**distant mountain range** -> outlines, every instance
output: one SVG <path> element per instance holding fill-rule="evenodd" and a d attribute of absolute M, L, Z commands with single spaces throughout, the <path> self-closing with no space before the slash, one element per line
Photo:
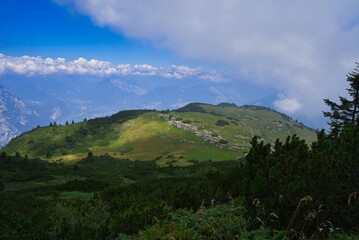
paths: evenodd
<path fill-rule="evenodd" d="M 216 161 L 235 159 L 243 157 L 250 147 L 250 141 L 254 136 L 258 136 L 260 140 L 273 144 L 277 138 L 284 140 L 289 135 L 295 134 L 309 142 L 315 140 L 315 132 L 285 115 L 264 107 L 250 106 L 239 107 L 234 104 L 224 103 L 216 105 L 197 103 L 191 103 L 179 109 L 171 111 L 137 110 L 121 111 L 109 117 L 99 118 L 83 121 L 78 123 L 52 124 L 46 127 L 38 127 L 13 139 L 4 149 L 7 153 L 12 154 L 19 152 L 22 156 L 27 155 L 31 158 L 40 158 L 52 161 L 74 162 L 86 157 L 90 150 L 95 155 L 103 155 L 108 154 L 115 158 L 124 158 L 134 160 L 148 160 L 155 161 L 159 166 L 174 165 L 182 166 L 188 165 L 195 161 L 201 161 L 210 159 Z"/>
<path fill-rule="evenodd" d="M 24 101 L 5 89 L 1 85 L 0 87 L 0 146 L 5 144 L 12 139 L 12 138 L 29 129 L 28 126 L 33 126 L 39 119 L 36 111 L 30 108 Z"/>
<path fill-rule="evenodd" d="M 234 102 L 238 104 L 250 103 L 253 99 L 247 99 L 232 89 L 239 89 L 230 82 L 219 84 L 215 82 L 202 80 L 200 76 L 185 76 L 180 79 L 163 75 L 114 75 L 107 77 L 88 75 L 71 74 L 33 75 L 24 75 L 9 73 L 0 75 L 1 96 L 0 105 L 0 121 L 1 125 L 0 146 L 3 146 L 13 137 L 38 125 L 45 126 L 52 122 L 64 123 L 66 121 L 81 121 L 85 118 L 91 118 L 110 115 L 121 110 L 130 109 L 172 109 L 181 107 L 191 102 L 205 102 L 215 104 L 222 102 Z"/>

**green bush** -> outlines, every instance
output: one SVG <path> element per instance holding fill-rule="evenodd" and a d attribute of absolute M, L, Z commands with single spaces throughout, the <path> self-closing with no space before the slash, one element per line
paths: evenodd
<path fill-rule="evenodd" d="M 228 205 L 220 205 L 207 208 L 202 205 L 198 211 L 196 212 L 180 209 L 173 213 L 170 213 L 161 223 L 157 223 L 153 226 L 146 229 L 138 235 L 135 239 L 233 239 L 242 235 L 245 231 L 246 221 L 244 217 L 245 211 L 243 207 L 236 207 Z"/>
<path fill-rule="evenodd" d="M 215 124 L 215 125 L 220 126 L 230 125 L 229 124 L 229 122 L 225 121 L 226 120 L 219 119 Z"/>
<path fill-rule="evenodd" d="M 223 145 L 230 143 L 226 140 L 222 139 L 220 139 L 219 143 L 221 144 L 225 144 Z"/>

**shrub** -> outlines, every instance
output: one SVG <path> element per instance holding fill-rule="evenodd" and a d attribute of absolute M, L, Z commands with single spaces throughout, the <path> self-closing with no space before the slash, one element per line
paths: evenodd
<path fill-rule="evenodd" d="M 230 143 L 226 140 L 222 139 L 218 142 L 221 144 L 227 144 Z"/>
<path fill-rule="evenodd" d="M 215 123 L 215 125 L 220 126 L 230 125 L 228 124 L 230 123 L 224 120 L 221 119 L 219 120 Z"/>

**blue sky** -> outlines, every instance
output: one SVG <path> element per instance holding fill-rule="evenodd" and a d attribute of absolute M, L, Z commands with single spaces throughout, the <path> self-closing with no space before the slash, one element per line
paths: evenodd
<path fill-rule="evenodd" d="M 116 1 L 98 0 L 1 0 L 0 5 L 0 51 L 3 55 L 1 68 L 6 69 L 24 60 L 21 56 L 40 56 L 32 62 L 42 66 L 46 58 L 65 58 L 69 65 L 78 64 L 75 60 L 80 58 L 108 61 L 114 66 L 121 64 L 148 64 L 160 67 L 169 67 L 173 65 L 184 65 L 222 74 L 238 85 L 238 92 L 244 89 L 267 88 L 269 93 L 273 93 L 273 88 L 278 94 L 272 105 L 279 110 L 295 117 L 303 116 L 309 119 L 319 119 L 325 107 L 322 98 L 337 99 L 338 95 L 344 95 L 346 86 L 345 75 L 352 71 L 359 58 L 359 0 L 315 0 L 290 1 L 284 0 L 252 1 L 240 0 L 219 1 L 215 0 L 154 0 L 120 0 Z M 256 94 L 255 89 L 244 94 Z M 86 66 L 92 65 L 85 61 Z"/>
<path fill-rule="evenodd" d="M 163 49 L 154 48 L 150 43 L 144 40 L 139 40 L 129 39 L 106 28 L 96 26 L 89 17 L 81 15 L 77 13 L 48 0 L 5 0 L 0 2 L 0 52 L 7 55 L 16 56 L 28 55 L 32 56 L 53 57 L 51 58 L 62 57 L 69 59 L 75 59 L 82 57 L 89 59 L 93 58 L 101 60 L 111 61 L 114 64 L 127 63 L 135 64 L 140 63 L 149 63 L 161 65 L 180 63 L 170 52 Z"/>

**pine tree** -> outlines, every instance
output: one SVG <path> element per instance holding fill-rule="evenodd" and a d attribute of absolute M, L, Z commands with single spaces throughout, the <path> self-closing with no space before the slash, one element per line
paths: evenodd
<path fill-rule="evenodd" d="M 51 158 L 52 155 L 50 150 L 48 149 L 47 149 L 45 157 L 47 158 Z"/>
<path fill-rule="evenodd" d="M 92 151 L 89 151 L 87 156 L 85 160 L 86 163 L 90 163 L 94 162 L 94 156 Z"/>
<path fill-rule="evenodd" d="M 337 135 L 344 128 L 348 126 L 355 126 L 359 129 L 359 63 L 355 63 L 357 64 L 356 68 L 352 72 L 347 75 L 347 80 L 349 83 L 349 87 L 347 90 L 351 100 L 341 96 L 339 96 L 340 103 L 339 104 L 329 100 L 330 99 L 324 99 L 325 104 L 330 107 L 330 111 L 326 112 L 323 112 L 324 116 L 329 118 L 330 120 L 328 123 L 331 131 L 331 135 Z"/>
<path fill-rule="evenodd" d="M 357 65 L 353 72 L 347 75 L 348 79 L 347 79 L 350 84 L 350 88 L 347 89 L 349 93 L 349 95 L 353 98 L 352 105 L 353 110 L 352 112 L 351 119 L 351 123 L 356 125 L 357 127 L 359 124 L 359 78 L 359 63 L 356 63 Z"/>

